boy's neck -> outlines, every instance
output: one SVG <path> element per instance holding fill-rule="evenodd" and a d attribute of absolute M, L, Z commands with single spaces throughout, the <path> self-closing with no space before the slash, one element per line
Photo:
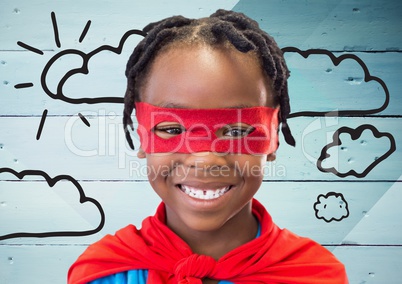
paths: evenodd
<path fill-rule="evenodd" d="M 251 202 L 229 220 L 221 227 L 213 231 L 197 231 L 189 229 L 188 227 L 178 226 L 174 222 L 170 222 L 168 210 L 167 214 L 167 225 L 180 237 L 188 244 L 194 253 L 210 256 L 217 260 L 229 252 L 238 247 L 256 238 L 258 227 L 258 222 L 251 212 Z"/>

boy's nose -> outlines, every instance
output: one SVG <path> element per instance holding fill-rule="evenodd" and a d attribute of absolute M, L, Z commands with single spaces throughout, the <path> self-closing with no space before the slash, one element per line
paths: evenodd
<path fill-rule="evenodd" d="M 186 155 L 186 157 L 183 163 L 185 167 L 193 168 L 201 170 L 209 170 L 218 169 L 222 167 L 227 166 L 227 162 L 225 158 L 225 154 L 218 153 L 206 151 L 202 152 L 198 152 Z"/>

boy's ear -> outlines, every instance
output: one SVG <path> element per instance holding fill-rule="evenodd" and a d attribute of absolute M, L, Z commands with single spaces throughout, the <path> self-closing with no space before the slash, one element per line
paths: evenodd
<path fill-rule="evenodd" d="M 141 145 L 137 153 L 137 157 L 140 159 L 146 158 L 146 154 L 145 152 L 141 147 Z"/>
<path fill-rule="evenodd" d="M 275 160 L 276 158 L 276 152 L 274 152 L 267 155 L 267 161 L 270 161 L 271 162 Z"/>

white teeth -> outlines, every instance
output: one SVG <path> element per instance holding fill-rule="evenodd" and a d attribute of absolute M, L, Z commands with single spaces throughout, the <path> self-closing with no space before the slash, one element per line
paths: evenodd
<path fill-rule="evenodd" d="M 226 193 L 230 188 L 230 186 L 225 187 L 218 189 L 200 189 L 184 185 L 181 185 L 181 190 L 188 195 L 195 198 L 200 199 L 207 200 L 214 199 L 218 198 Z"/>

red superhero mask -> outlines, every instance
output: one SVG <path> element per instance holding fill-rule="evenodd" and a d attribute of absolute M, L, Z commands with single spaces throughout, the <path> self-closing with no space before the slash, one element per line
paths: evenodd
<path fill-rule="evenodd" d="M 275 152 L 278 146 L 278 108 L 262 107 L 205 109 L 171 108 L 158 107 L 144 102 L 136 102 L 136 115 L 139 125 L 137 131 L 139 135 L 142 148 L 146 153 L 185 153 L 206 152 L 227 153 L 250 154 L 267 154 Z M 170 135 L 169 138 L 161 137 L 155 132 L 155 127 L 164 122 L 172 122 L 180 126 L 182 133 L 175 135 Z M 237 128 L 240 123 L 242 124 L 242 135 L 237 136 L 224 135 L 232 129 Z M 248 130 L 243 129 L 246 125 Z"/>

